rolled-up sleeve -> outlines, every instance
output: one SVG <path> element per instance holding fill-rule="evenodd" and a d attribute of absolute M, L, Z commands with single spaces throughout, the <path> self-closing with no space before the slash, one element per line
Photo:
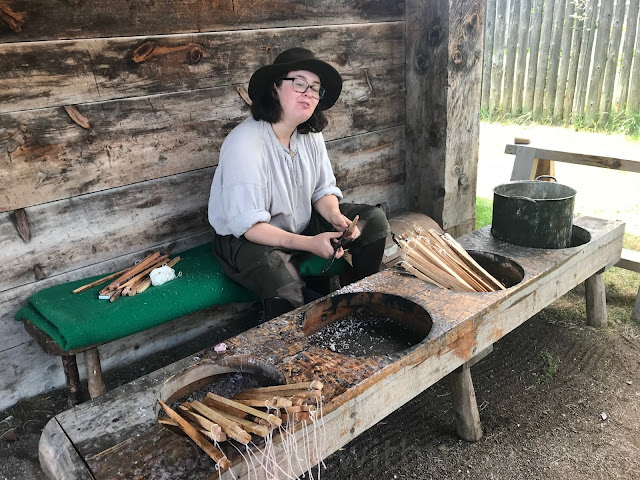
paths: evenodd
<path fill-rule="evenodd" d="M 317 158 L 318 162 L 316 166 L 317 172 L 317 180 L 315 188 L 313 192 L 311 200 L 312 204 L 327 195 L 335 195 L 341 201 L 343 197 L 342 191 L 336 185 L 336 180 L 331 165 L 323 137 L 321 133 L 313 133 L 313 138 L 318 154 Z"/>

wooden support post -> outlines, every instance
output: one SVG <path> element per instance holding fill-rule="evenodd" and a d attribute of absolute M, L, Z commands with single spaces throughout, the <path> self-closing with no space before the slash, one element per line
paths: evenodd
<path fill-rule="evenodd" d="M 606 297 L 603 275 L 603 270 L 602 270 L 590 277 L 585 282 L 586 311 L 587 323 L 592 326 L 601 328 L 607 326 Z"/>
<path fill-rule="evenodd" d="M 479 147 L 479 112 L 481 96 L 484 21 L 486 2 L 478 0 L 436 0 L 429 2 L 418 0 L 407 0 L 405 29 L 406 99 L 406 130 L 405 195 L 407 209 L 429 215 L 449 233 L 455 237 L 472 231 L 475 225 L 475 205 L 478 151 Z"/>
<path fill-rule="evenodd" d="M 639 326 L 640 324 L 640 288 L 639 288 L 634 305 L 632 313 L 632 320 L 636 322 Z"/>
<path fill-rule="evenodd" d="M 451 390 L 456 429 L 458 436 L 465 441 L 477 441 L 481 439 L 483 434 L 478 411 L 475 393 L 472 381 L 470 368 L 467 362 L 448 375 Z"/>
<path fill-rule="evenodd" d="M 99 353 L 97 347 L 95 347 L 84 351 L 84 356 L 87 372 L 88 386 L 89 394 L 92 399 L 104 394 L 105 390 L 102 374 Z"/>
<path fill-rule="evenodd" d="M 68 405 L 71 407 L 78 405 L 81 401 L 80 382 L 78 369 L 75 355 L 63 355 L 61 357 L 68 390 Z"/>

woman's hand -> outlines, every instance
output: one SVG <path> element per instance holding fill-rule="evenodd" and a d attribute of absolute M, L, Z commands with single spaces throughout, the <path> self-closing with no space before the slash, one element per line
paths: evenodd
<path fill-rule="evenodd" d="M 328 220 L 334 227 L 334 228 L 340 232 L 344 232 L 353 221 L 344 216 L 339 210 L 337 212 L 333 212 Z M 345 237 L 344 241 L 352 241 L 359 237 L 361 233 L 357 225 L 351 235 Z"/>
<path fill-rule="evenodd" d="M 326 259 L 330 258 L 334 251 L 334 244 L 341 235 L 341 232 L 325 232 L 311 237 L 311 247 L 310 251 L 316 255 Z M 336 252 L 336 259 L 340 258 L 344 255 L 344 251 L 341 246 Z"/>

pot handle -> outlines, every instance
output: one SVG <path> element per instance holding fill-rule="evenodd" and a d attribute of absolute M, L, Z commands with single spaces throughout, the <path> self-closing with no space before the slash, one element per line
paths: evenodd
<path fill-rule="evenodd" d="M 558 183 L 556 178 L 554 176 L 550 175 L 542 175 L 538 176 L 534 179 L 537 181 L 540 179 L 554 179 L 552 180 L 556 183 Z"/>

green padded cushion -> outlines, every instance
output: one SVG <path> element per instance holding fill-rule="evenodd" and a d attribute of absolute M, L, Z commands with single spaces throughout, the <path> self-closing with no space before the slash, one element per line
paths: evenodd
<path fill-rule="evenodd" d="M 181 272 L 181 276 L 160 286 L 151 287 L 141 294 L 130 297 L 120 297 L 114 302 L 98 299 L 98 292 L 106 283 L 74 295 L 72 290 L 105 276 L 101 275 L 47 288 L 30 296 L 27 304 L 16 313 L 16 320 L 28 320 L 48 335 L 65 351 L 121 338 L 218 304 L 250 302 L 258 300 L 256 295 L 230 279 L 223 273 L 211 250 L 209 243 L 179 253 L 181 260 L 175 267 L 176 273 Z M 317 257 L 303 261 L 300 270 L 306 275 L 319 275 L 327 260 Z M 344 264 L 337 260 L 327 274 L 339 273 Z"/>

